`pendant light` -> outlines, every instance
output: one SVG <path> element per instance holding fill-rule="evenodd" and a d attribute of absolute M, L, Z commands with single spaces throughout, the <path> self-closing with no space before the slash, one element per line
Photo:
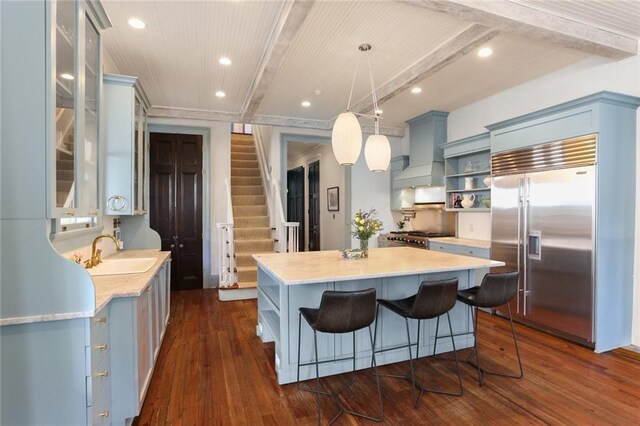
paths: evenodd
<path fill-rule="evenodd" d="M 337 117 L 332 130 L 332 148 L 337 161 L 342 165 L 353 165 L 358 159 L 362 145 L 362 131 L 356 115 L 349 111 L 357 70 L 357 62 L 352 82 L 347 109 Z M 365 147 L 365 160 L 370 171 L 377 172 L 383 172 L 387 170 L 390 162 L 391 153 L 389 141 L 386 136 L 379 134 L 379 111 L 369 55 L 367 58 L 375 115 L 373 116 L 375 125 L 375 134 L 368 137 Z M 370 44 L 363 44 L 358 47 L 361 52 L 368 52 L 372 49 Z"/>

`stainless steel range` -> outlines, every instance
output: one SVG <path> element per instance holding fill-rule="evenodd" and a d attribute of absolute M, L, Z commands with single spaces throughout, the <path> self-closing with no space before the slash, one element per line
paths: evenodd
<path fill-rule="evenodd" d="M 420 231 L 411 231 L 407 232 L 392 232 L 387 238 L 389 247 L 411 247 L 427 249 L 429 248 L 429 238 L 434 238 L 454 236 L 454 235 L 447 233 L 430 232 Z"/>

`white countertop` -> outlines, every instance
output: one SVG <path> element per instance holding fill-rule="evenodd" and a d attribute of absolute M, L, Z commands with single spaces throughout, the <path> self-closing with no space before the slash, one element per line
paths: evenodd
<path fill-rule="evenodd" d="M 331 251 L 257 254 L 252 255 L 259 265 L 283 284 L 288 285 L 341 281 L 399 276 L 504 266 L 503 262 L 489 260 L 407 247 L 369 249 L 369 258 L 349 260 L 343 259 L 339 251 Z"/>
<path fill-rule="evenodd" d="M 142 294 L 143 290 L 148 286 L 152 278 L 165 260 L 170 256 L 170 252 L 164 252 L 149 249 L 151 250 L 129 250 L 120 252 L 104 259 L 124 259 L 129 258 L 152 257 L 156 257 L 156 262 L 146 273 L 94 276 L 90 277 L 94 283 L 96 303 L 94 312 L 67 312 L 37 315 L 27 317 L 5 318 L 0 319 L 0 326 L 63 320 L 91 317 L 110 302 L 113 298 L 120 297 L 136 297 Z"/>
<path fill-rule="evenodd" d="M 459 245 L 464 246 L 478 248 L 487 249 L 491 249 L 491 242 L 482 240 L 465 239 L 453 237 L 440 237 L 436 238 L 429 238 L 429 242 L 438 242 L 442 243 Z"/>
<path fill-rule="evenodd" d="M 157 259 L 155 264 L 145 273 L 113 275 L 93 276 L 91 277 L 94 283 L 96 300 L 96 312 L 108 304 L 111 299 L 118 297 L 136 297 L 142 294 L 143 290 L 147 287 L 153 277 L 164 261 L 170 256 L 170 252 L 164 252 L 156 250 L 126 250 L 115 254 L 104 259 L 119 259 L 149 257 L 154 257 Z"/>

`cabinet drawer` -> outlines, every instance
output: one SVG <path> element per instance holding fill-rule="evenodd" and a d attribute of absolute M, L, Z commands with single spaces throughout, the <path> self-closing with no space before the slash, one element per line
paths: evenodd
<path fill-rule="evenodd" d="M 489 250 L 487 249 L 474 247 L 462 246 L 458 246 L 458 253 L 465 256 L 476 257 L 478 258 L 489 259 Z"/>
<path fill-rule="evenodd" d="M 104 308 L 97 312 L 93 318 L 90 318 L 90 332 L 91 336 L 90 340 L 92 345 L 97 342 L 101 340 L 108 341 L 109 332 L 108 334 L 110 320 L 108 307 L 104 307 Z"/>
<path fill-rule="evenodd" d="M 104 341 L 100 341 L 91 344 L 90 352 L 91 360 L 91 370 L 92 374 L 99 370 L 108 370 L 110 365 L 109 354 L 110 349 L 109 344 L 107 339 L 104 339 Z"/>
<path fill-rule="evenodd" d="M 111 377 L 111 372 L 108 364 L 106 365 L 99 365 L 96 370 L 92 371 L 91 382 L 92 395 L 93 395 L 92 401 L 92 405 L 95 405 L 96 399 L 96 395 L 100 395 L 104 390 L 105 388 L 110 387 Z"/>
<path fill-rule="evenodd" d="M 454 254 L 458 254 L 456 247 L 451 245 L 442 243 L 434 242 L 430 242 L 429 245 L 429 249 L 435 251 L 450 253 Z"/>
<path fill-rule="evenodd" d="M 110 381 L 107 381 L 101 389 L 94 393 L 95 396 L 92 407 L 88 407 L 88 413 L 89 419 L 88 424 L 95 426 L 111 425 L 111 390 Z"/>

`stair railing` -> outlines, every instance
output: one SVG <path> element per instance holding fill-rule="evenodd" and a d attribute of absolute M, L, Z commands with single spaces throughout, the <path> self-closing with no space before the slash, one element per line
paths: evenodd
<path fill-rule="evenodd" d="M 260 126 L 253 126 L 254 132 L 254 138 L 261 176 L 262 176 L 269 214 L 275 224 L 277 251 L 281 253 L 299 251 L 298 242 L 299 222 L 287 222 L 284 214 L 282 201 L 280 193 L 280 187 L 279 180 L 273 177 L 268 166 L 264 152 Z M 272 202 L 272 195 L 274 199 Z"/>
<path fill-rule="evenodd" d="M 237 281 L 235 276 L 236 272 L 235 252 L 234 241 L 234 223 L 231 193 L 230 179 L 225 179 L 225 183 L 227 203 L 227 214 L 226 223 L 218 223 L 217 226 L 219 234 L 219 260 L 220 278 L 219 287 L 224 288 L 233 286 Z"/>

